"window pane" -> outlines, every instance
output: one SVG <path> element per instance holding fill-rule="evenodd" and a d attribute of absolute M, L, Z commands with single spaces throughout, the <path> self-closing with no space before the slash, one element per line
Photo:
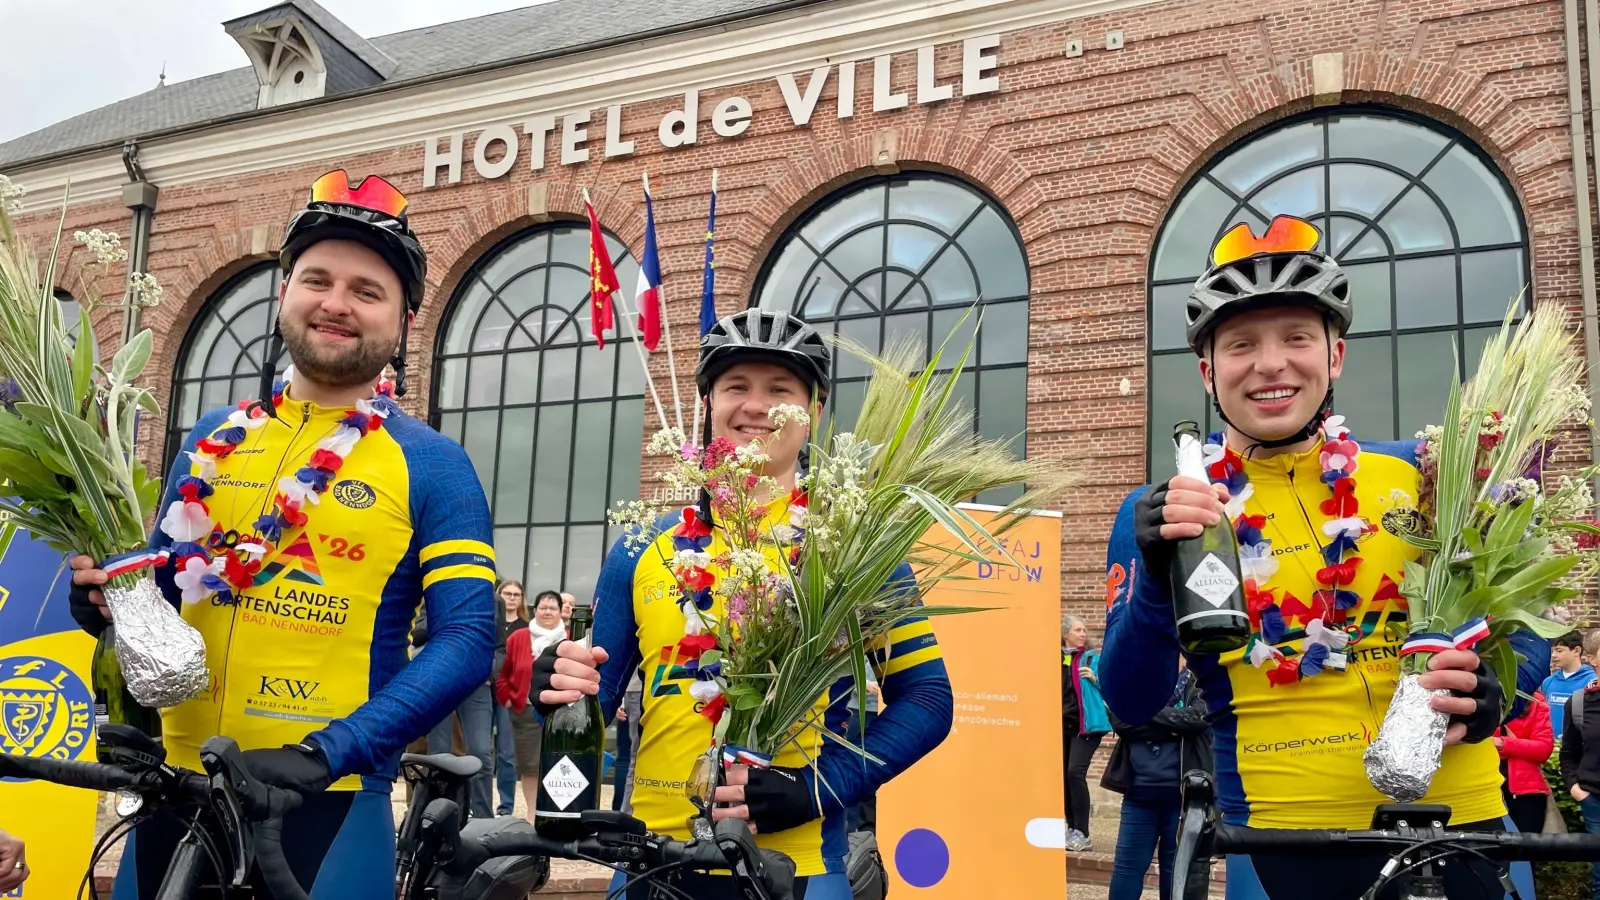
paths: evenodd
<path fill-rule="evenodd" d="M 1348 340 L 1341 376 L 1335 386 L 1335 410 L 1346 417 L 1348 426 L 1359 440 L 1394 440 L 1394 368 L 1391 339 L 1388 335 Z"/>
<path fill-rule="evenodd" d="M 880 350 L 881 330 L 881 320 L 877 318 L 866 318 L 840 321 L 838 332 L 871 350 Z M 847 349 L 841 348 L 835 355 L 836 378 L 864 377 L 870 373 L 866 363 Z"/>
<path fill-rule="evenodd" d="M 1238 194 L 1245 194 L 1274 175 L 1307 161 L 1322 158 L 1323 136 L 1319 122 L 1309 122 L 1276 131 L 1246 145 L 1213 168 L 1211 175 Z"/>
<path fill-rule="evenodd" d="M 1470 379 L 1476 375 L 1486 344 L 1499 331 L 1499 325 L 1466 329 L 1465 334 L 1463 357 L 1462 361 L 1465 367 L 1465 378 Z M 1442 420 L 1442 404 L 1441 413 L 1438 418 Z"/>
<path fill-rule="evenodd" d="M 918 311 L 887 316 L 883 318 L 884 332 L 882 350 L 886 351 L 891 347 L 899 346 L 906 342 L 917 348 L 915 360 L 918 365 L 925 364 L 929 339 L 929 329 L 930 315 L 926 312 Z"/>
<path fill-rule="evenodd" d="M 1319 166 L 1294 173 L 1281 178 L 1250 198 L 1251 204 L 1267 216 L 1288 215 L 1307 217 L 1325 208 L 1323 189 L 1324 179 L 1323 169 Z"/>
<path fill-rule="evenodd" d="M 487 305 L 476 329 L 472 343 L 472 349 L 478 351 L 495 351 L 503 348 L 509 335 L 513 320 L 511 315 L 498 300 L 491 299 Z"/>
<path fill-rule="evenodd" d="M 206 348 L 206 363 L 203 375 L 209 377 L 232 375 L 236 358 L 242 352 L 242 348 L 229 332 L 223 331 L 209 348 Z"/>
<path fill-rule="evenodd" d="M 849 194 L 817 214 L 800 232 L 801 236 L 819 252 L 828 252 L 828 248 L 842 236 L 858 226 L 881 218 L 885 210 L 884 187 L 880 185 Z"/>
<path fill-rule="evenodd" d="M 1416 175 L 1436 157 L 1447 141 L 1444 136 L 1434 131 L 1401 120 L 1371 115 L 1338 115 L 1330 118 L 1328 126 L 1329 151 L 1332 158 L 1363 158 L 1383 161 Z"/>
<path fill-rule="evenodd" d="M 578 350 L 577 346 L 544 351 L 540 399 L 546 402 L 572 399 Z"/>
<path fill-rule="evenodd" d="M 1452 240 L 1449 226 L 1441 212 L 1427 193 L 1413 187 L 1404 194 L 1379 223 L 1394 244 L 1395 252 L 1402 254 L 1452 248 Z"/>
<path fill-rule="evenodd" d="M 1191 188 L 1178 203 L 1161 232 L 1161 238 L 1156 250 L 1153 279 L 1158 280 L 1181 278 L 1195 279 L 1204 271 L 1208 263 L 1216 225 L 1234 208 L 1235 202 L 1208 179 L 1202 179 Z"/>
<path fill-rule="evenodd" d="M 566 568 L 562 588 L 576 597 L 592 601 L 599 571 L 605 553 L 604 538 L 605 529 L 603 525 L 572 526 L 568 531 Z"/>
<path fill-rule="evenodd" d="M 879 268 L 883 261 L 883 228 L 875 227 L 854 234 L 832 247 L 825 250 L 825 260 L 840 276 L 850 282 L 855 282 L 865 273 Z M 870 298 L 875 298 L 878 290 L 876 285 L 863 291 Z"/>
<path fill-rule="evenodd" d="M 1364 236 L 1359 238 L 1355 245 L 1344 252 L 1340 258 L 1340 261 L 1379 258 L 1392 254 L 1390 243 L 1386 240 L 1382 231 L 1375 228 L 1367 231 Z"/>
<path fill-rule="evenodd" d="M 521 523 L 527 521 L 531 471 L 531 449 L 534 445 L 536 410 L 532 408 L 504 411 L 501 423 L 500 445 L 495 492 L 492 499 L 495 524 Z"/>
<path fill-rule="evenodd" d="M 565 527 L 543 527 L 529 529 L 527 558 L 529 562 L 527 571 L 528 593 L 533 596 L 544 590 L 562 590 L 562 567 L 565 556 Z"/>
<path fill-rule="evenodd" d="M 500 252 L 483 271 L 483 280 L 495 286 L 505 285 L 525 270 L 536 268 L 548 261 L 549 238 L 548 233 L 535 233 Z"/>
<path fill-rule="evenodd" d="M 504 395 L 504 402 L 509 405 L 531 403 L 536 402 L 539 382 L 539 368 L 540 354 L 536 352 L 511 353 L 505 357 L 506 365 L 506 377 Z"/>
<path fill-rule="evenodd" d="M 947 182 L 922 177 L 891 183 L 889 190 L 889 218 L 925 222 L 938 227 L 944 234 L 952 234 L 967 221 L 982 201 L 977 194 Z"/>
<path fill-rule="evenodd" d="M 1358 212 L 1369 218 L 1375 218 L 1408 184 L 1407 180 L 1390 171 L 1373 166 L 1352 164 L 1339 164 L 1328 167 L 1328 174 L 1331 184 L 1331 209 Z"/>
<path fill-rule="evenodd" d="M 566 518 L 572 441 L 573 409 L 569 404 L 543 407 L 538 424 L 538 433 L 534 459 L 534 477 L 532 521 L 540 523 L 563 522 Z"/>
<path fill-rule="evenodd" d="M 537 269 L 521 275 L 509 283 L 491 282 L 501 285 L 498 290 L 501 301 L 514 316 L 520 319 L 546 302 L 546 269 Z M 530 322 L 530 328 L 537 332 Z"/>
<path fill-rule="evenodd" d="M 1206 428 L 1209 402 L 1197 369 L 1196 357 L 1186 352 L 1153 356 L 1150 363 L 1149 380 L 1150 426 L 1148 430 L 1149 452 L 1149 468 L 1153 482 L 1164 482 L 1176 474 L 1175 450 L 1172 441 L 1173 429 L 1181 421 L 1196 421 Z"/>
<path fill-rule="evenodd" d="M 613 395 L 614 369 L 618 356 L 623 353 L 634 354 L 634 349 L 625 342 L 618 342 L 614 345 L 608 343 L 608 347 L 603 348 L 587 343 L 581 350 L 579 399 L 607 397 Z M 624 315 L 618 310 L 616 316 Z"/>
<path fill-rule="evenodd" d="M 619 361 L 620 371 L 617 387 L 617 397 L 641 395 L 646 391 L 646 379 L 643 367 L 637 354 L 630 351 L 624 352 L 619 349 Z M 688 389 L 693 390 L 692 386 Z"/>
<path fill-rule="evenodd" d="M 641 466 L 643 437 L 644 401 L 640 400 L 619 401 L 616 405 L 614 434 L 609 452 L 611 461 L 610 488 L 606 501 L 607 508 L 613 507 L 616 501 L 637 499 L 641 486 Z"/>
<path fill-rule="evenodd" d="M 1349 286 L 1350 296 L 1354 311 L 1354 318 L 1351 331 L 1355 333 L 1377 330 L 1388 330 L 1391 318 L 1391 297 L 1390 264 L 1386 262 L 1344 266 Z"/>
<path fill-rule="evenodd" d="M 804 272 L 804 279 L 795 302 L 801 309 L 802 318 L 814 319 L 827 317 L 838 313 L 847 288 L 845 281 L 827 265 L 819 262 Z M 850 296 L 860 309 L 865 309 L 864 301 L 851 290 Z"/>
<path fill-rule="evenodd" d="M 932 338 L 936 343 L 934 349 L 943 348 L 939 366 L 942 370 L 953 368 L 956 360 L 971 341 L 978 322 L 977 311 L 968 316 L 966 308 L 936 310 L 934 314 Z"/>
<path fill-rule="evenodd" d="M 1398 367 L 1397 380 L 1399 391 L 1400 433 L 1410 436 L 1428 424 L 1438 424 L 1443 418 L 1443 412 L 1456 366 L 1454 353 L 1455 335 L 1454 331 L 1400 336 L 1398 346 Z"/>
<path fill-rule="evenodd" d="M 974 279 L 972 263 L 951 245 L 942 252 L 924 278 L 924 284 L 931 288 L 935 304 L 970 304 L 978 298 L 978 288 Z"/>
<path fill-rule="evenodd" d="M 853 381 L 837 384 L 826 405 L 831 409 L 825 411 L 825 417 L 831 416 L 833 420 L 831 427 L 834 434 L 853 431 L 861 410 L 866 388 L 865 381 Z M 818 437 L 828 433 L 825 428 L 818 433 Z"/>
<path fill-rule="evenodd" d="M 800 241 L 792 241 L 784 249 L 767 275 L 763 286 L 759 305 L 765 309 L 784 311 L 793 310 L 803 294 L 801 287 L 805 272 L 816 259 L 815 254 Z"/>
<path fill-rule="evenodd" d="M 468 413 L 465 420 L 465 433 L 461 442 L 472 461 L 486 496 L 493 496 L 498 420 L 500 415 L 495 411 Z"/>
<path fill-rule="evenodd" d="M 1521 250 L 1511 249 L 1467 254 L 1461 257 L 1463 300 L 1463 317 L 1468 322 L 1500 322 L 1513 302 L 1526 306 L 1525 281 Z"/>
<path fill-rule="evenodd" d="M 568 517 L 572 521 L 605 521 L 608 481 L 603 467 L 611 448 L 611 422 L 612 404 L 607 401 L 578 404 L 574 459 L 586 470 L 581 476 L 573 479 Z"/>
<path fill-rule="evenodd" d="M 501 371 L 504 357 L 498 354 L 471 357 L 469 363 L 468 392 L 468 405 L 472 407 L 486 407 L 499 406 L 501 399 Z"/>
<path fill-rule="evenodd" d="M 1155 286 L 1151 291 L 1151 322 L 1150 343 L 1152 350 L 1164 350 L 1188 347 L 1186 333 L 1187 325 L 1186 302 L 1193 285 L 1185 283 Z"/>
<path fill-rule="evenodd" d="M 199 403 L 201 388 L 199 384 L 184 384 L 179 387 L 179 395 L 180 399 L 177 405 L 179 413 L 173 421 L 180 424 L 182 428 L 187 429 L 197 420 L 200 414 Z"/>
<path fill-rule="evenodd" d="M 1353 218 L 1334 217 L 1329 228 L 1329 233 L 1324 239 L 1332 249 L 1335 256 L 1341 256 L 1352 242 L 1356 240 L 1367 232 L 1368 227 L 1365 223 Z"/>
<path fill-rule="evenodd" d="M 983 437 L 993 440 L 1012 441 L 1013 452 L 1021 451 L 1026 430 L 1027 390 L 1027 370 L 1021 367 L 983 372 L 979 378 L 977 403 L 979 432 Z"/>
<path fill-rule="evenodd" d="M 946 243 L 947 238 L 938 232 L 925 226 L 906 224 L 893 224 L 888 227 L 889 248 L 887 261 L 889 265 L 902 267 L 912 272 L 919 272 L 932 258 L 935 252 Z"/>
<path fill-rule="evenodd" d="M 1454 324 L 1457 320 L 1455 260 L 1453 256 L 1400 260 L 1395 263 L 1395 284 L 1398 327 L 1408 328 Z"/>
<path fill-rule="evenodd" d="M 439 432 L 460 444 L 463 438 L 461 432 L 464 417 L 462 413 L 445 413 L 440 416 Z"/>
<path fill-rule="evenodd" d="M 992 304 L 986 304 L 983 311 L 981 356 L 978 361 L 985 366 L 1027 362 L 1029 338 L 1026 305 L 1021 303 Z"/>
<path fill-rule="evenodd" d="M 1467 247 L 1520 241 L 1521 233 L 1509 193 L 1502 182 L 1473 154 L 1464 147 L 1457 145 L 1429 173 L 1424 182 L 1440 196 L 1449 208 L 1459 233 L 1462 246 Z"/>
<path fill-rule="evenodd" d="M 986 299 L 993 300 L 1028 296 L 1028 272 L 1017 238 L 994 207 L 988 205 L 970 225 L 960 233 L 959 240 L 978 272 L 983 294 Z"/>
<path fill-rule="evenodd" d="M 239 339 L 248 342 L 257 341 L 269 335 L 270 325 L 268 317 L 269 301 L 263 298 L 252 301 L 239 312 L 230 323 L 230 328 Z M 76 312 L 72 321 L 76 323 Z"/>
<path fill-rule="evenodd" d="M 909 308 L 917 306 L 920 299 L 921 305 L 926 305 L 926 293 L 909 290 L 913 283 L 911 275 L 897 271 L 885 272 L 885 309 Z"/>
<path fill-rule="evenodd" d="M 494 545 L 497 577 L 501 580 L 513 579 L 526 582 L 527 577 L 525 562 L 526 540 L 526 530 L 521 528 L 495 528 L 494 533 Z"/>

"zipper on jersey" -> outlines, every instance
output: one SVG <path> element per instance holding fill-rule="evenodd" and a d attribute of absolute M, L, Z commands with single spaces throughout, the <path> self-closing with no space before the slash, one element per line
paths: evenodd
<path fill-rule="evenodd" d="M 239 603 L 236 599 L 231 615 L 222 668 L 224 675 L 222 679 L 222 689 L 217 706 L 217 729 L 215 733 L 221 733 L 228 682 L 227 676 L 233 648 L 233 640 L 239 616 Z M 295 443 L 301 435 L 309 418 L 309 410 L 305 410 L 294 434 L 286 444 L 286 448 L 269 482 L 268 497 L 272 496 L 273 488 L 285 461 L 289 456 Z"/>

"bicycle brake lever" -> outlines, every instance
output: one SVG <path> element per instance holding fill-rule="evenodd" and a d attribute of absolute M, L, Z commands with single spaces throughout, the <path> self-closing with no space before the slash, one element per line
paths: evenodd
<path fill-rule="evenodd" d="M 715 826 L 715 842 L 734 873 L 742 878 L 736 879 L 742 894 L 748 900 L 778 900 L 767 890 L 767 883 L 770 878 L 776 883 L 781 883 L 784 874 L 776 868 L 768 865 L 768 857 L 760 852 L 754 842 L 745 819 L 724 819 Z M 788 878 L 792 885 L 793 870 L 791 862 Z"/>
<path fill-rule="evenodd" d="M 1179 824 L 1179 838 L 1174 860 L 1174 882 L 1171 895 L 1180 900 L 1203 900 L 1209 893 L 1210 870 L 1214 831 L 1211 813 L 1213 787 L 1210 774 L 1198 769 L 1185 773 L 1182 793 L 1183 809 Z"/>

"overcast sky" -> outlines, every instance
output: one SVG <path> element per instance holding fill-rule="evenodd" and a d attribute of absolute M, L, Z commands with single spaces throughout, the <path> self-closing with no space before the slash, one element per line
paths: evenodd
<path fill-rule="evenodd" d="M 275 5 L 271 0 L 35 0 L 0 0 L 0 21 L 8 37 L 0 43 L 0 82 L 6 93 L 0 104 L 0 143 L 155 87 L 164 65 L 168 84 L 249 65 L 242 48 L 220 27 L 222 22 Z M 352 0 L 321 0 L 321 4 L 362 37 L 372 37 L 534 4 L 540 0 Z"/>

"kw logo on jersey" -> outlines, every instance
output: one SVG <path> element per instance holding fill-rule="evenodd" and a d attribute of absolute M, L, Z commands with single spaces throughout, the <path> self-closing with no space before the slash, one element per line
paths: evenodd
<path fill-rule="evenodd" d="M 265 675 L 260 675 L 257 696 L 296 700 L 323 701 L 325 698 L 316 694 L 322 683 L 318 681 L 310 681 Z"/>
<path fill-rule="evenodd" d="M 0 752 L 12 755 L 74 759 L 91 735 L 93 695 L 83 681 L 69 668 L 49 658 L 27 656 L 0 659 Z"/>
<path fill-rule="evenodd" d="M 259 572 L 254 581 L 254 586 L 259 587 L 272 581 L 284 573 L 285 580 L 321 586 L 325 584 L 318 562 L 307 534 L 303 533 L 285 549 L 281 550 L 274 559 Z"/>

